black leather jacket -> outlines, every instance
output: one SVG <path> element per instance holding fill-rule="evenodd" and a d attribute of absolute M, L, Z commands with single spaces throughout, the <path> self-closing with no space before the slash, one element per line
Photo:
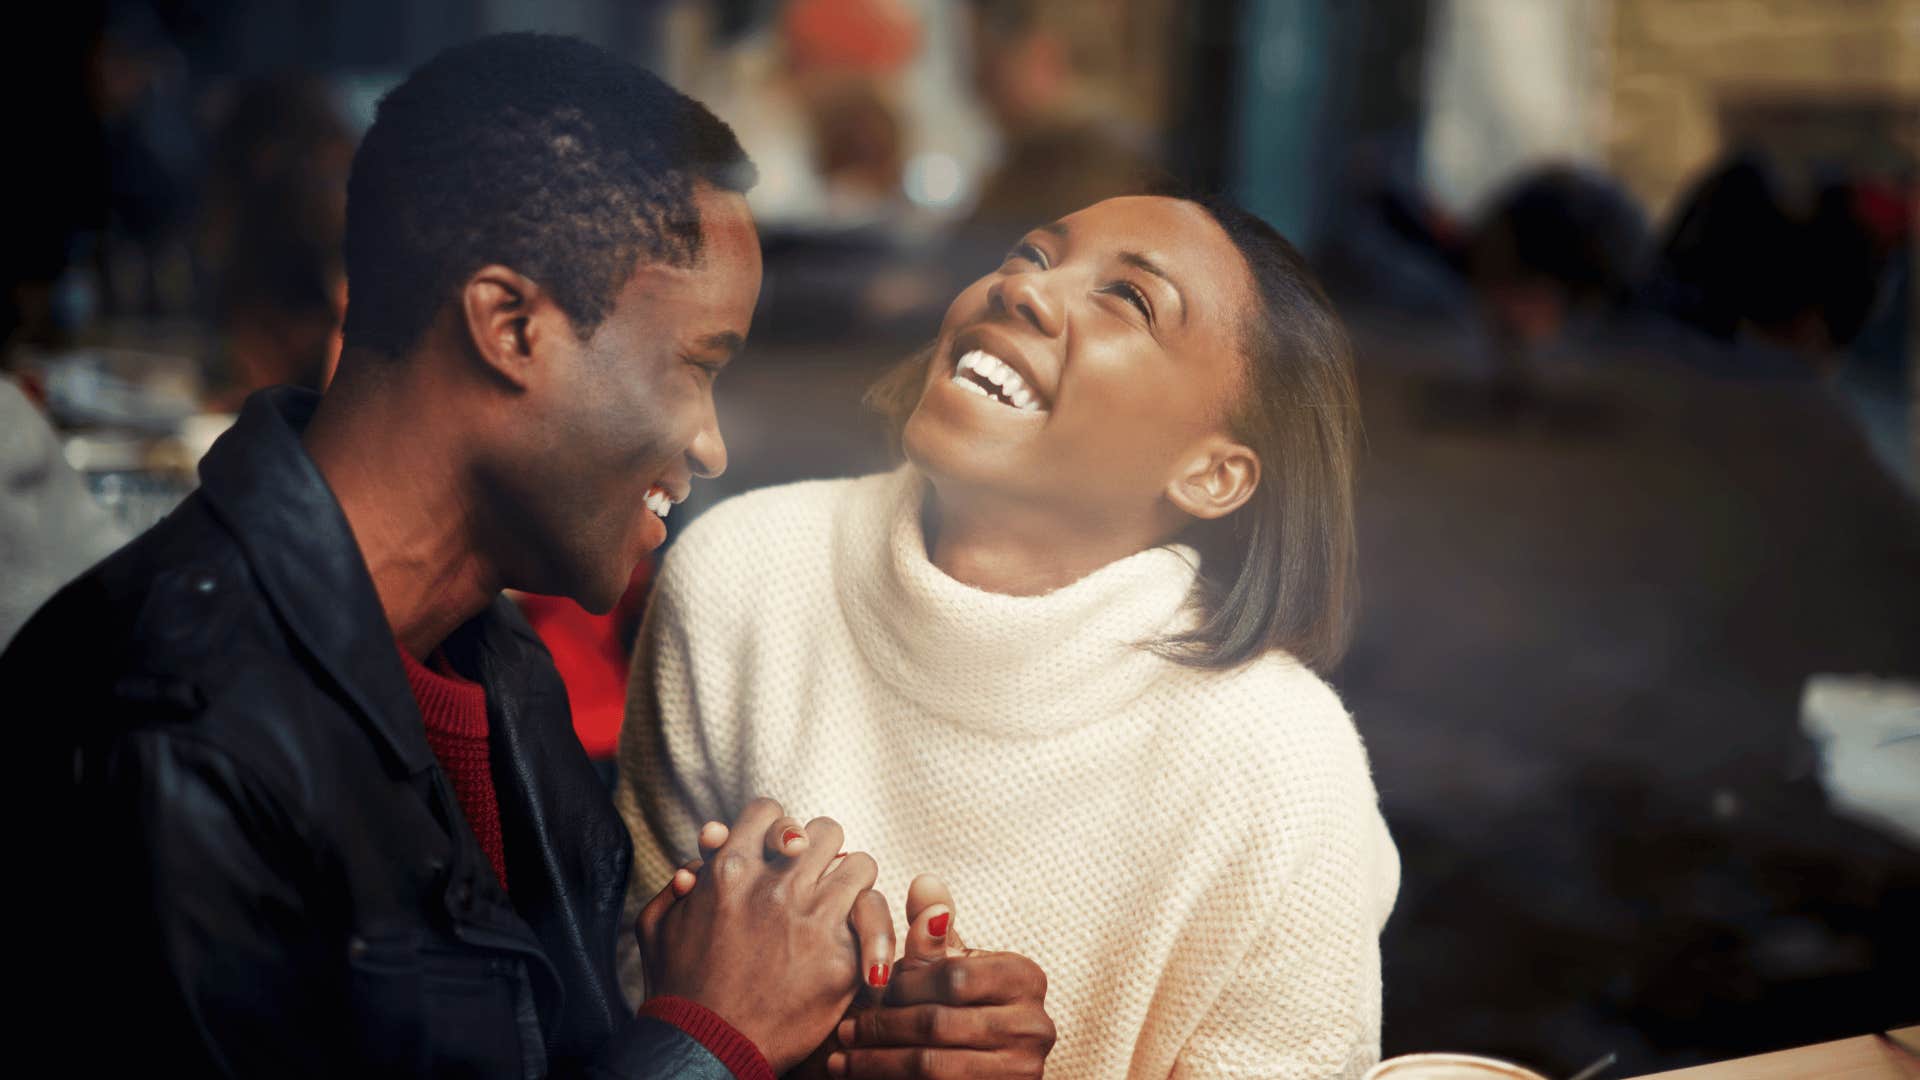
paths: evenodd
<path fill-rule="evenodd" d="M 0 697 L 48 743 L 37 765 L 57 789 L 54 872 L 35 876 L 32 934 L 48 951 L 45 971 L 27 973 L 41 1014 L 66 1046 L 54 1059 L 62 1073 L 171 1071 L 190 1075 L 729 1076 L 714 1058 L 677 1027 L 631 1016 L 614 978 L 614 954 L 631 852 L 624 827 L 572 731 L 566 695 L 546 651 L 504 597 L 445 644 L 451 662 L 485 684 L 511 897 L 504 895 L 430 749 L 387 622 L 343 514 L 298 439 L 318 396 L 285 388 L 258 393 L 201 465 L 202 487 L 171 516 L 65 589 L 37 614 L 0 661 Z"/>

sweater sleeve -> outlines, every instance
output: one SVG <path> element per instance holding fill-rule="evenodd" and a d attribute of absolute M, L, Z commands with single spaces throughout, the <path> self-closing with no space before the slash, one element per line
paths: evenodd
<path fill-rule="evenodd" d="M 755 1046 L 718 1016 L 693 1001 L 664 996 L 648 1003 L 632 1023 L 614 1038 L 586 1073 L 591 1080 L 774 1080 L 771 1068 Z"/>
<path fill-rule="evenodd" d="M 682 768 L 688 754 L 679 743 L 690 737 L 694 713 L 682 574 L 674 573 L 671 561 L 653 593 L 637 644 L 629 684 L 627 712 L 620 737 L 615 802 L 632 839 L 633 859 L 623 925 L 631 928 L 645 904 L 666 884 L 675 869 L 697 855 L 697 831 L 706 820 L 730 820 L 731 812 L 713 781 L 715 770 Z M 619 970 L 622 987 L 631 1003 L 644 998 L 644 981 L 637 942 L 632 932 L 620 935 Z"/>
<path fill-rule="evenodd" d="M 1397 888 L 1398 861 L 1360 758 L 1357 781 L 1332 784 L 1310 803 L 1302 845 L 1284 855 L 1252 843 L 1247 858 L 1225 871 L 1221 898 L 1241 907 L 1241 919 L 1257 918 L 1256 928 L 1213 1003 L 1179 1053 L 1172 1074 L 1177 1080 L 1204 1078 L 1358 1078 L 1379 1056 L 1381 997 L 1379 933 Z"/>

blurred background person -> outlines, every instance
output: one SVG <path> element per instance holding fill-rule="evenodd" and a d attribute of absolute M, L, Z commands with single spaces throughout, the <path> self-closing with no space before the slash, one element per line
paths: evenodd
<path fill-rule="evenodd" d="M 1525 409 L 1531 391 L 1530 362 L 1557 343 L 1571 324 L 1606 316 L 1629 297 L 1645 259 L 1646 228 L 1640 208 L 1618 184 L 1596 170 L 1548 165 L 1518 177 L 1496 196 L 1461 253 L 1479 317 L 1484 320 L 1493 354 L 1493 406 L 1504 409 Z"/>
<path fill-rule="evenodd" d="M 338 360 L 347 289 L 341 253 L 348 172 L 356 142 L 323 84 L 307 77 L 250 80 L 233 89 L 214 134 L 201 211 L 200 257 L 210 285 L 209 307 L 226 343 L 228 388 L 219 399 L 232 412 L 252 390 L 285 383 L 323 390 Z"/>
<path fill-rule="evenodd" d="M 1152 135 L 1116 108 L 1111 83 L 1125 77 L 1126 55 L 1114 36 L 1124 30 L 1124 22 L 1103 17 L 1097 4 L 1034 0 L 968 0 L 973 88 L 997 127 L 1002 146 L 962 227 L 1001 247 L 1035 222 L 1047 222 L 1115 195 L 1140 194 L 1164 179 Z"/>
<path fill-rule="evenodd" d="M 62 458 L 59 438 L 35 405 L 12 379 L 0 375 L 0 506 L 0 652 L 29 618 L 52 594 L 127 539 L 124 531 L 91 496 L 79 474 Z"/>
<path fill-rule="evenodd" d="M 901 184 L 906 133 L 904 70 L 922 48 L 921 16 L 907 0 L 784 0 L 762 7 L 770 15 L 746 29 L 691 78 L 715 108 L 730 115 L 755 160 L 766 162 L 764 188 L 752 196 L 756 217 L 772 228 L 797 227 L 812 230 L 882 224 L 909 209 Z"/>
<path fill-rule="evenodd" d="M 1791 353 L 1816 373 L 1832 374 L 1843 364 L 1846 351 L 1868 322 L 1894 251 L 1904 239 L 1914 206 L 1892 191 L 1893 203 L 1883 210 L 1872 201 L 1882 193 L 1875 185 L 1833 177 L 1792 177 L 1764 152 L 1743 150 L 1728 157 L 1688 191 L 1675 211 L 1652 281 L 1656 301 L 1671 317 L 1721 342 L 1755 340 Z"/>

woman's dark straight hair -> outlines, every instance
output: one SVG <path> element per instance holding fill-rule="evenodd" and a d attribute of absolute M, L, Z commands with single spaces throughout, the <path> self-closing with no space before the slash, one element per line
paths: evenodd
<path fill-rule="evenodd" d="M 1228 415 L 1229 432 L 1252 449 L 1262 465 L 1260 483 L 1246 505 L 1221 520 L 1197 523 L 1184 538 L 1201 551 L 1207 615 L 1200 626 L 1160 644 L 1172 659 L 1209 668 L 1231 668 L 1273 649 L 1283 649 L 1311 668 L 1325 673 L 1339 661 L 1349 643 L 1358 594 L 1354 501 L 1359 411 L 1350 340 L 1329 299 L 1299 252 L 1268 223 L 1222 198 L 1191 198 L 1220 225 L 1248 265 L 1256 308 L 1242 314 L 1243 382 Z"/>
<path fill-rule="evenodd" d="M 1190 666 L 1226 670 L 1281 649 L 1323 675 L 1338 662 L 1349 643 L 1358 595 L 1354 500 L 1359 414 L 1351 346 L 1338 316 L 1300 253 L 1266 222 L 1220 197 L 1187 198 L 1206 211 L 1228 236 L 1248 267 L 1254 306 L 1241 315 L 1242 378 L 1227 412 L 1228 431 L 1257 454 L 1261 477 L 1249 502 L 1223 519 L 1197 522 L 1179 538 L 1200 551 L 1203 620 L 1190 631 L 1148 644 L 1170 659 Z M 895 366 L 870 388 L 865 400 L 889 419 L 896 442 L 924 387 L 931 346 Z"/>

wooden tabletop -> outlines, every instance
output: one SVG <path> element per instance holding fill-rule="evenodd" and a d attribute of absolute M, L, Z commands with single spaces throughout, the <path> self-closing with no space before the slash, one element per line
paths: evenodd
<path fill-rule="evenodd" d="M 1656 1074 L 1640 1080 L 1796 1080 L 1819 1078 L 1835 1080 L 1920 1080 L 1920 1026 L 1895 1029 L 1882 1035 L 1868 1035 Z"/>

